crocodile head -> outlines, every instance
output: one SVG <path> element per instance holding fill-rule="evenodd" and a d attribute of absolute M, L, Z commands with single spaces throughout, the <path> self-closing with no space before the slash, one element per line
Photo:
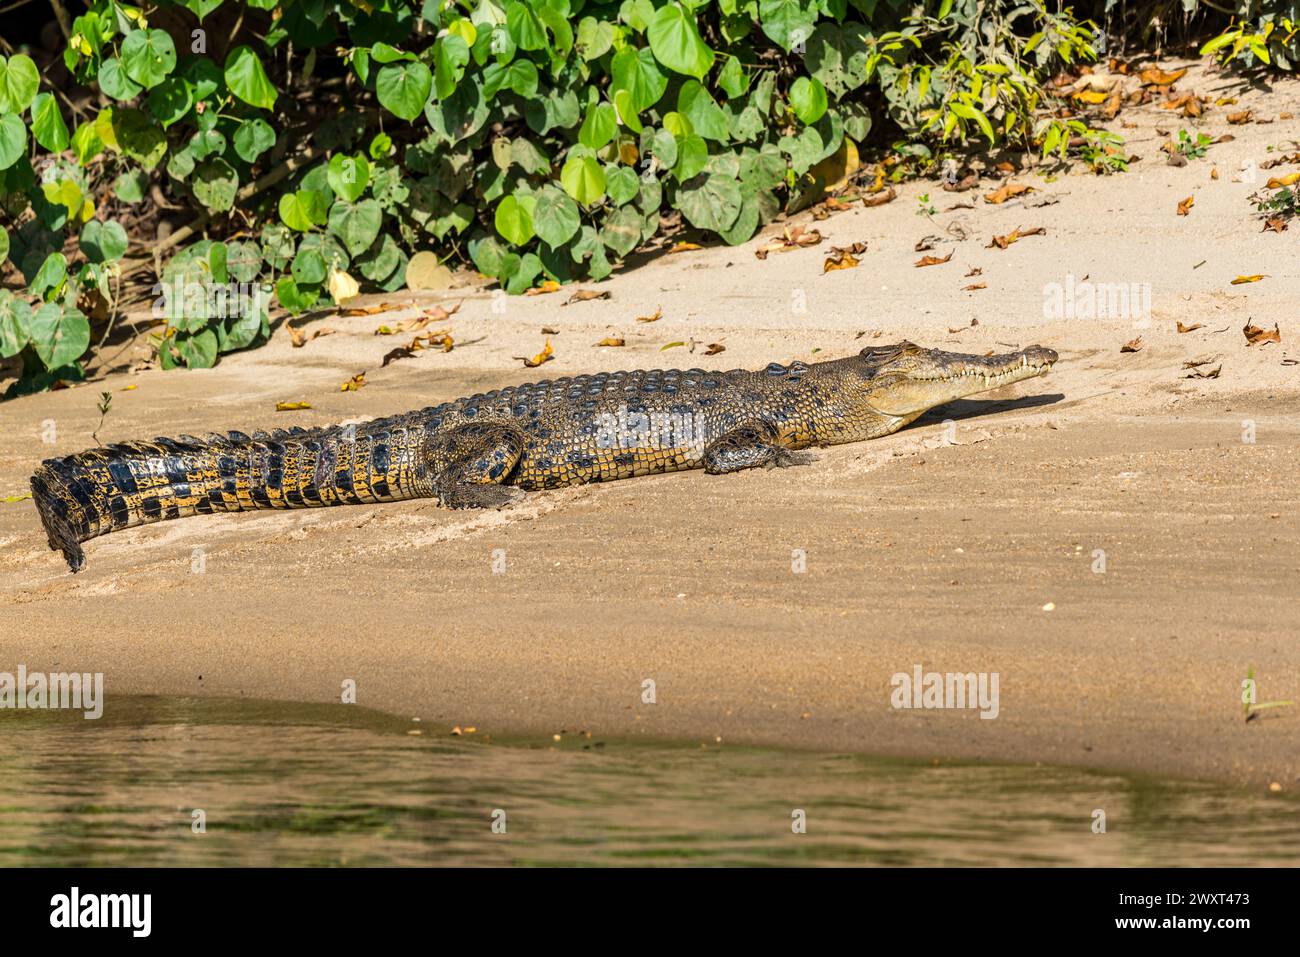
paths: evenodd
<path fill-rule="evenodd" d="M 897 344 L 864 349 L 858 358 L 865 363 L 867 402 L 874 411 L 883 415 L 913 419 L 929 409 L 950 401 L 1041 375 L 1050 370 L 1059 357 L 1054 350 L 1037 345 L 1012 353 L 984 356 L 953 353 L 923 348 L 906 341 Z"/>

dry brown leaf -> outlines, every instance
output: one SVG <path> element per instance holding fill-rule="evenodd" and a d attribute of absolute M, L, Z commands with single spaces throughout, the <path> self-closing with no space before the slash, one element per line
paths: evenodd
<path fill-rule="evenodd" d="M 973 267 L 966 273 L 964 278 L 967 278 L 982 275 L 982 267 Z"/>
<path fill-rule="evenodd" d="M 1227 122 L 1231 125 L 1242 125 L 1250 122 L 1252 112 L 1250 109 L 1228 114 L 1226 118 Z"/>
<path fill-rule="evenodd" d="M 1032 191 L 1033 187 L 1028 185 L 1008 182 L 997 190 L 984 196 L 986 202 L 992 204 L 1001 204 L 1011 198 Z"/>
<path fill-rule="evenodd" d="M 720 343 L 711 343 L 706 348 L 703 355 L 711 356 L 724 352 L 726 347 Z"/>
<path fill-rule="evenodd" d="M 662 308 L 661 306 L 656 309 L 654 314 L 646 316 L 642 316 L 636 317 L 636 321 L 640 323 L 650 323 L 658 321 L 662 318 Z"/>
<path fill-rule="evenodd" d="M 539 331 L 545 336 L 559 335 L 559 330 L 549 327 L 544 327 Z"/>
<path fill-rule="evenodd" d="M 913 264 L 917 268 L 937 265 L 946 263 L 952 258 L 953 252 L 949 252 L 947 256 L 941 257 L 929 256 L 925 256 Z"/>
<path fill-rule="evenodd" d="M 1189 196 L 1177 204 L 1177 216 L 1187 216 L 1194 204 L 1194 196 Z"/>
<path fill-rule="evenodd" d="M 382 366 L 385 367 L 392 362 L 401 359 L 414 357 L 416 351 L 408 347 L 397 347 L 385 354 L 382 361 Z"/>
<path fill-rule="evenodd" d="M 557 281 L 548 279 L 538 286 L 527 290 L 525 295 L 530 296 L 544 295 L 556 292 L 561 288 Z"/>
<path fill-rule="evenodd" d="M 1217 181 L 1219 178 L 1219 173 L 1217 167 L 1212 167 L 1210 175 L 1212 180 Z"/>
<path fill-rule="evenodd" d="M 285 327 L 288 331 L 291 338 L 291 343 L 294 348 L 300 348 L 304 346 L 308 340 L 304 332 L 286 321 Z"/>
<path fill-rule="evenodd" d="M 1281 343 L 1280 329 L 1276 322 L 1273 330 L 1266 330 L 1256 326 L 1249 322 L 1243 327 L 1243 333 L 1246 337 L 1248 346 L 1260 345 L 1272 342 Z"/>
<path fill-rule="evenodd" d="M 849 251 L 845 249 L 832 249 L 824 261 L 823 274 L 833 271 L 856 268 L 860 261 Z"/>
<path fill-rule="evenodd" d="M 1004 236 L 994 236 L 987 248 L 998 248 L 1004 250 L 1021 238 L 1029 236 L 1045 234 L 1045 229 L 1041 227 L 1034 227 L 1029 229 L 1019 228 L 1011 233 Z"/>
<path fill-rule="evenodd" d="M 625 341 L 623 338 L 615 337 L 606 337 L 594 344 L 597 347 L 621 347 L 625 345 Z"/>
<path fill-rule="evenodd" d="M 958 181 L 951 183 L 944 183 L 942 188 L 946 191 L 953 192 L 963 192 L 977 187 L 979 183 L 979 178 L 978 174 L 974 172 L 970 172 Z"/>
<path fill-rule="evenodd" d="M 1264 222 L 1264 231 L 1272 231 L 1280 233 L 1284 231 L 1288 228 L 1288 224 L 1284 218 L 1279 216 L 1270 218 Z"/>
<path fill-rule="evenodd" d="M 306 402 L 276 402 L 275 411 L 294 411 L 312 409 L 311 404 Z"/>
<path fill-rule="evenodd" d="M 802 226 L 786 227 L 780 237 L 772 239 L 761 246 L 755 251 L 756 258 L 763 260 L 772 252 L 786 252 L 791 250 L 819 244 L 824 238 L 817 229 L 806 229 Z"/>
<path fill-rule="evenodd" d="M 366 373 L 364 371 L 355 375 L 341 384 L 340 391 L 345 392 L 356 391 L 363 387 L 366 383 L 365 377 Z"/>
<path fill-rule="evenodd" d="M 975 291 L 985 289 L 987 288 L 987 284 L 982 282 L 968 285 L 963 287 L 962 291 Z"/>
<path fill-rule="evenodd" d="M 1263 274 L 1256 274 L 1252 275 L 1239 275 L 1230 282 L 1231 285 L 1237 285 L 1255 283 L 1267 277 Z"/>
<path fill-rule="evenodd" d="M 1183 378 L 1215 379 L 1220 376 L 1222 366 L 1221 364 L 1215 368 L 1206 370 L 1194 369 Z"/>
<path fill-rule="evenodd" d="M 611 298 L 611 293 L 607 290 L 599 290 L 577 289 L 564 304 L 565 305 L 577 302 L 600 300 L 607 300 Z"/>
<path fill-rule="evenodd" d="M 1142 347 L 1142 337 L 1140 336 L 1125 343 L 1120 349 L 1121 353 L 1132 353 L 1140 351 Z"/>
<path fill-rule="evenodd" d="M 1143 85 L 1150 86 L 1167 86 L 1171 85 L 1188 73 L 1186 68 L 1171 72 L 1166 72 L 1154 66 L 1140 71 L 1139 77 Z"/>
<path fill-rule="evenodd" d="M 887 191 L 863 198 L 863 206 L 868 208 L 881 206 L 890 202 L 897 198 L 897 191 L 891 186 Z"/>
<path fill-rule="evenodd" d="M 449 308 L 438 305 L 425 309 L 422 314 L 428 321 L 444 321 L 448 319 L 460 310 L 463 300 L 457 302 Z"/>
<path fill-rule="evenodd" d="M 1176 321 L 1176 326 L 1177 332 L 1181 334 L 1191 332 L 1204 327 L 1202 323 L 1196 323 L 1189 325 L 1185 325 L 1180 321 Z"/>
<path fill-rule="evenodd" d="M 539 366 L 553 358 L 553 349 L 548 338 L 542 351 L 532 358 L 522 357 L 514 357 L 524 363 L 524 367 L 530 368 L 534 368 Z"/>

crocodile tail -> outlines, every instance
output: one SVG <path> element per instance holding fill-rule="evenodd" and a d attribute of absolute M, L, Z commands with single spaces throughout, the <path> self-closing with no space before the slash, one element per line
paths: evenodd
<path fill-rule="evenodd" d="M 62 553 L 73 573 L 84 567 L 85 557 L 80 542 L 136 525 L 206 513 L 374 502 L 410 497 L 398 476 L 389 474 L 391 451 L 388 433 L 358 435 L 356 429 L 333 428 L 309 432 L 301 429 L 247 435 L 240 432 L 117 444 L 43 462 L 31 479 L 32 494 L 52 549 Z"/>

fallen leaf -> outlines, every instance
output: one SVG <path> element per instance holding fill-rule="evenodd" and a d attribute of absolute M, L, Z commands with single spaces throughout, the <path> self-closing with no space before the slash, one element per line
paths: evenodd
<path fill-rule="evenodd" d="M 463 300 L 457 302 L 449 309 L 439 305 L 434 306 L 423 310 L 422 314 L 427 321 L 444 321 L 450 318 L 460 310 Z"/>
<path fill-rule="evenodd" d="M 1120 349 L 1121 353 L 1132 353 L 1140 351 L 1142 347 L 1142 337 L 1140 336 L 1125 343 Z"/>
<path fill-rule="evenodd" d="M 1189 214 L 1190 210 L 1194 204 L 1194 197 L 1189 196 L 1177 204 L 1177 215 L 1186 217 Z"/>
<path fill-rule="evenodd" d="M 1220 376 L 1222 366 L 1220 365 L 1212 369 L 1204 370 L 1195 369 L 1183 378 L 1214 379 Z"/>
<path fill-rule="evenodd" d="M 964 278 L 967 278 L 982 275 L 982 267 L 973 267 L 966 273 Z"/>
<path fill-rule="evenodd" d="M 358 282 L 347 272 L 339 269 L 331 269 L 327 281 L 327 286 L 331 296 L 337 304 L 353 298 L 359 294 L 360 290 Z"/>
<path fill-rule="evenodd" d="M 606 337 L 594 344 L 597 347 L 621 347 L 625 345 L 625 341 L 623 338 L 613 337 Z"/>
<path fill-rule="evenodd" d="M 1254 275 L 1239 275 L 1230 282 L 1231 285 L 1236 285 L 1254 283 L 1267 277 L 1261 274 Z"/>
<path fill-rule="evenodd" d="M 640 323 L 650 323 L 658 321 L 662 318 L 662 307 L 658 307 L 653 315 L 636 317 L 636 321 Z"/>
<path fill-rule="evenodd" d="M 1187 72 L 1186 68 L 1172 72 L 1166 72 L 1157 67 L 1153 66 L 1140 71 L 1139 77 L 1143 85 L 1169 86 L 1184 76 Z"/>
<path fill-rule="evenodd" d="M 1177 332 L 1181 334 L 1191 332 L 1204 327 L 1202 323 L 1195 323 L 1191 325 L 1185 325 L 1180 321 L 1176 321 L 1176 326 Z"/>
<path fill-rule="evenodd" d="M 559 330 L 549 327 L 543 327 L 540 331 L 544 336 L 559 335 Z"/>
<path fill-rule="evenodd" d="M 578 302 L 600 300 L 607 300 L 611 298 L 611 293 L 607 290 L 597 290 L 577 289 L 563 305 L 566 305 Z"/>
<path fill-rule="evenodd" d="M 1228 114 L 1226 118 L 1227 122 L 1231 125 L 1241 125 L 1250 122 L 1252 110 L 1244 110 L 1237 112 Z"/>
<path fill-rule="evenodd" d="M 1045 234 L 1045 229 L 1041 227 L 1034 227 L 1029 229 L 1019 228 L 1011 233 L 1004 236 L 994 236 L 987 248 L 998 248 L 1004 250 L 1021 238 L 1034 235 L 1040 235 Z"/>
<path fill-rule="evenodd" d="M 949 252 L 947 256 L 941 257 L 929 256 L 925 256 L 914 263 L 914 267 L 924 267 L 937 265 L 946 263 L 952 258 L 953 252 Z"/>
<path fill-rule="evenodd" d="M 132 391 L 138 389 L 138 384 L 131 384 L 122 388 L 120 391 Z"/>
<path fill-rule="evenodd" d="M 1101 104 L 1107 100 L 1109 94 L 1105 91 L 1095 90 L 1082 90 L 1073 94 L 1074 99 L 1082 103 L 1093 105 Z"/>
<path fill-rule="evenodd" d="M 1300 181 L 1300 172 L 1294 172 L 1281 177 L 1271 177 L 1266 184 L 1266 188 L 1271 189 L 1275 189 L 1292 186 Z"/>
<path fill-rule="evenodd" d="M 940 236 L 929 235 L 918 241 L 914 246 L 914 252 L 925 252 L 934 249 L 936 244 L 942 240 Z"/>
<path fill-rule="evenodd" d="M 391 362 L 402 359 L 411 358 L 415 357 L 415 351 L 409 347 L 397 347 L 385 354 L 382 361 L 382 366 L 386 367 Z"/>
<path fill-rule="evenodd" d="M 962 291 L 975 291 L 985 289 L 987 288 L 987 284 L 982 282 L 968 285 L 963 287 Z"/>
<path fill-rule="evenodd" d="M 661 347 L 660 352 L 665 351 L 672 348 L 685 346 L 687 343 L 683 341 L 673 341 Z"/>
<path fill-rule="evenodd" d="M 801 226 L 786 227 L 780 237 L 766 242 L 755 251 L 755 257 L 763 261 L 772 252 L 784 252 L 818 244 L 824 239 L 822 235 L 817 229 L 805 229 Z"/>
<path fill-rule="evenodd" d="M 945 182 L 942 188 L 946 191 L 953 192 L 963 192 L 977 187 L 979 183 L 979 178 L 978 174 L 974 172 L 970 172 L 963 178 L 955 182 Z"/>
<path fill-rule="evenodd" d="M 31 498 L 32 494 L 29 492 L 16 495 L 7 496 L 0 500 L 6 503 L 14 503 L 24 501 Z"/>
<path fill-rule="evenodd" d="M 1280 329 L 1276 322 L 1273 330 L 1266 330 L 1256 326 L 1248 321 L 1243 330 L 1248 346 L 1260 345 L 1272 342 L 1281 343 Z"/>
<path fill-rule="evenodd" d="M 552 359 L 553 355 L 553 349 L 548 338 L 545 344 L 544 349 L 531 359 L 524 357 L 514 357 L 524 363 L 524 367 L 529 368 L 537 367 Z"/>
<path fill-rule="evenodd" d="M 672 246 L 669 250 L 669 253 L 680 253 L 682 252 L 701 249 L 702 245 L 692 242 L 680 241 Z"/>
<path fill-rule="evenodd" d="M 1217 181 L 1219 178 L 1219 173 L 1216 167 L 1212 167 L 1210 175 L 1212 180 Z"/>
<path fill-rule="evenodd" d="M 833 271 L 855 268 L 861 263 L 848 249 L 832 249 L 824 261 L 823 274 Z"/>
<path fill-rule="evenodd" d="M 1033 187 L 1028 185 L 1009 182 L 993 192 L 985 195 L 984 200 L 991 204 L 1001 204 L 1016 196 L 1032 191 Z"/>
<path fill-rule="evenodd" d="M 291 343 L 294 348 L 299 348 L 305 345 L 308 340 L 303 331 L 286 322 L 285 326 L 288 331 L 291 338 Z"/>
<path fill-rule="evenodd" d="M 1215 105 L 1219 107 L 1234 105 L 1237 103 L 1237 97 L 1221 97 L 1215 100 Z"/>
<path fill-rule="evenodd" d="M 310 409 L 312 408 L 311 404 L 306 402 L 276 402 L 275 411 L 294 411 Z"/>
<path fill-rule="evenodd" d="M 1016 167 L 1008 161 L 1002 161 L 996 165 L 995 169 L 1002 174 L 1008 176 L 1016 172 Z"/>
<path fill-rule="evenodd" d="M 549 294 L 558 291 L 561 287 L 557 281 L 548 279 L 538 286 L 527 290 L 525 296 L 533 296 Z"/>
<path fill-rule="evenodd" d="M 364 371 L 355 375 L 341 385 L 340 390 L 344 392 L 352 391 L 356 391 L 363 387 L 366 383 L 365 377 L 366 373 Z"/>
<path fill-rule="evenodd" d="M 863 206 L 868 208 L 881 206 L 890 202 L 897 198 L 897 192 L 892 186 L 886 191 L 863 199 Z"/>
<path fill-rule="evenodd" d="M 1272 231 L 1280 233 L 1287 229 L 1288 225 L 1285 219 L 1281 217 L 1273 217 L 1265 221 L 1264 231 Z"/>
<path fill-rule="evenodd" d="M 711 356 L 724 352 L 726 347 L 720 343 L 713 343 L 708 345 L 704 353 L 707 356 Z"/>

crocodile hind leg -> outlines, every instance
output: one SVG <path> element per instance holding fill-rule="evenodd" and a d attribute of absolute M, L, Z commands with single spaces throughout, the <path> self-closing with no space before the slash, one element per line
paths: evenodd
<path fill-rule="evenodd" d="M 816 459 L 811 453 L 792 450 L 778 444 L 773 430 L 761 424 L 739 426 L 727 432 L 709 444 L 704 450 L 703 463 L 707 474 L 725 474 L 758 467 L 773 468 L 808 464 Z"/>
<path fill-rule="evenodd" d="M 523 452 L 523 435 L 516 429 L 499 423 L 464 424 L 439 437 L 426 453 L 433 476 L 433 492 L 443 506 L 450 508 L 500 508 L 525 496 L 522 490 L 505 485 Z"/>

